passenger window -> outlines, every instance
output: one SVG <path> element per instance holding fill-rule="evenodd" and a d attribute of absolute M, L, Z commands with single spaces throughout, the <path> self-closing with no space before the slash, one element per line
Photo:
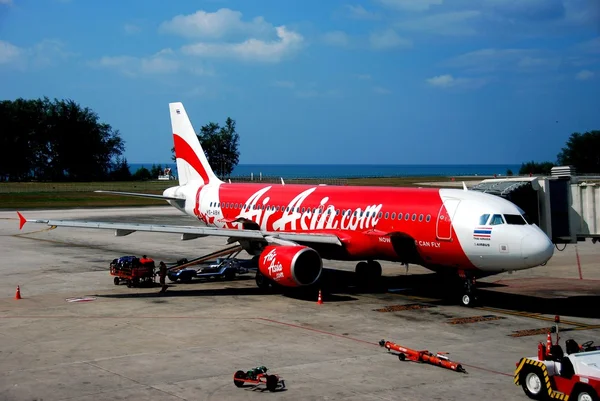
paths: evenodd
<path fill-rule="evenodd" d="M 213 205 L 213 202 L 210 202 L 209 208 L 210 207 L 214 206 Z"/>
<path fill-rule="evenodd" d="M 429 222 L 431 218 L 430 214 L 429 216 L 428 214 L 426 217 L 426 222 Z"/>
<path fill-rule="evenodd" d="M 378 217 L 381 218 L 383 214 L 382 212 L 379 212 Z"/>
<path fill-rule="evenodd" d="M 418 215 L 414 214 L 412 216 L 412 221 L 415 221 L 417 216 Z"/>
<path fill-rule="evenodd" d="M 479 219 L 479 225 L 486 225 L 487 222 L 490 215 L 488 214 L 483 214 L 485 215 L 481 215 Z"/>
<path fill-rule="evenodd" d="M 424 216 L 422 215 L 424 214 L 420 214 L 419 217 L 419 222 L 422 222 Z"/>
<path fill-rule="evenodd" d="M 405 218 L 404 218 L 407 222 L 410 218 L 410 214 L 408 213 L 407 213 L 405 214 Z"/>
<path fill-rule="evenodd" d="M 402 213 L 398 213 L 398 220 L 402 220 L 402 215 L 403 217 Z"/>
<path fill-rule="evenodd" d="M 504 222 L 502 216 L 498 214 L 494 214 L 490 221 L 490 225 L 497 225 L 504 224 Z"/>
<path fill-rule="evenodd" d="M 396 214 L 394 211 L 391 216 L 391 219 L 394 220 L 396 216 Z"/>
<path fill-rule="evenodd" d="M 389 215 L 389 212 L 386 212 L 385 215 L 385 219 L 388 219 Z"/>

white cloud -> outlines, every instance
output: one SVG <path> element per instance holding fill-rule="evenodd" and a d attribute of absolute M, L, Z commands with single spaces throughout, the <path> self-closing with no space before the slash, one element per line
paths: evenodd
<path fill-rule="evenodd" d="M 184 54 L 207 57 L 224 58 L 233 58 L 250 61 L 273 62 L 279 62 L 285 57 L 294 53 L 302 47 L 304 38 L 298 33 L 288 30 L 284 25 L 276 28 L 278 40 L 266 41 L 252 38 L 239 43 L 218 43 L 202 42 L 181 47 Z"/>
<path fill-rule="evenodd" d="M 95 67 L 107 68 L 114 69 L 127 76 L 134 77 L 142 75 L 148 75 L 167 74 L 182 71 L 197 75 L 213 75 L 212 71 L 206 70 L 194 63 L 185 63 L 175 57 L 175 53 L 170 49 L 164 49 L 149 57 L 145 57 L 141 58 L 128 56 L 105 56 L 91 63 Z"/>
<path fill-rule="evenodd" d="M 377 86 L 376 86 L 372 88 L 374 93 L 382 95 L 389 94 L 392 92 L 388 89 L 383 87 Z"/>
<path fill-rule="evenodd" d="M 387 30 L 378 32 L 374 32 L 370 34 L 369 39 L 370 44 L 373 49 L 380 50 L 395 48 L 397 47 L 408 48 L 412 46 L 412 42 L 408 39 L 402 38 L 392 29 Z"/>
<path fill-rule="evenodd" d="M 400 10 L 419 11 L 423 11 L 428 10 L 432 6 L 437 5 L 441 5 L 443 2 L 443 0 L 377 0 L 377 2 L 386 7 L 393 9 Z"/>
<path fill-rule="evenodd" d="M 129 24 L 125 24 L 123 28 L 126 34 L 135 34 L 141 32 L 141 27 L 138 26 L 138 25 L 127 23 Z"/>
<path fill-rule="evenodd" d="M 577 50 L 587 53 L 593 53 L 591 54 L 600 53 L 600 37 L 596 38 L 592 39 L 579 44 L 576 46 Z"/>
<path fill-rule="evenodd" d="M 481 12 L 474 10 L 461 11 L 442 13 L 430 15 L 420 18 L 414 18 L 398 22 L 395 26 L 400 29 L 424 32 L 442 35 L 471 35 L 476 33 L 475 27 L 469 25 L 469 23 L 481 17 Z"/>
<path fill-rule="evenodd" d="M 366 10 L 363 6 L 359 5 L 345 5 L 348 11 L 348 15 L 350 18 L 362 20 L 376 20 L 380 19 L 380 15 L 376 13 Z"/>
<path fill-rule="evenodd" d="M 426 79 L 427 84 L 434 87 L 443 88 L 478 88 L 486 84 L 488 82 L 482 78 L 456 78 L 449 74 L 445 74 Z"/>
<path fill-rule="evenodd" d="M 57 40 L 45 39 L 40 42 L 30 47 L 19 47 L 5 41 L 0 40 L 0 64 L 8 65 L 22 69 L 29 68 L 41 68 L 54 65 L 74 55 L 75 54 L 66 50 L 64 44 Z"/>
<path fill-rule="evenodd" d="M 561 58 L 549 52 L 536 49 L 502 49 L 488 48 L 467 53 L 453 58 L 444 63 L 445 66 L 459 68 L 472 72 L 511 71 L 533 72 L 545 69 L 552 69 L 558 67 L 561 62 Z"/>
<path fill-rule="evenodd" d="M 589 70 L 582 70 L 576 74 L 576 79 L 579 80 L 587 80 L 593 78 L 595 74 L 591 71 Z"/>
<path fill-rule="evenodd" d="M 331 31 L 333 32 L 328 32 L 323 35 L 323 41 L 327 44 L 333 46 L 345 47 L 349 45 L 350 41 L 349 37 L 345 32 L 341 31 Z"/>
<path fill-rule="evenodd" d="M 273 32 L 273 26 L 265 21 L 263 17 L 256 17 L 251 21 L 248 22 L 242 21 L 242 13 L 226 8 L 222 8 L 212 13 L 200 10 L 193 14 L 187 15 L 179 15 L 168 21 L 162 23 L 159 28 L 160 31 L 179 35 L 192 38 L 210 38 L 217 39 L 237 35 L 262 37 Z"/>
<path fill-rule="evenodd" d="M 23 54 L 23 50 L 16 46 L 15 46 L 8 42 L 0 40 L 0 64 L 8 64 L 13 63 L 17 61 L 21 58 Z"/>

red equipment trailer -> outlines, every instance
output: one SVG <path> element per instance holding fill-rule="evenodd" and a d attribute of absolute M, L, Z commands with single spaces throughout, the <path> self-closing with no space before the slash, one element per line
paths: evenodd
<path fill-rule="evenodd" d="M 427 363 L 463 373 L 467 373 L 465 369 L 458 363 L 450 361 L 442 352 L 435 355 L 426 350 L 420 351 L 413 350 L 399 345 L 389 341 L 382 340 L 378 343 L 381 347 L 385 347 L 389 351 L 393 350 L 397 352 L 400 360 L 403 361 L 407 359 L 411 361 Z"/>
<path fill-rule="evenodd" d="M 112 261 L 110 265 L 110 274 L 115 277 L 113 281 L 115 285 L 119 285 L 122 281 L 126 283 L 128 287 L 136 286 L 145 283 L 155 282 L 155 264 L 153 260 L 148 258 L 140 259 L 134 256 L 124 256 Z"/>
<path fill-rule="evenodd" d="M 261 385 L 265 385 L 268 391 L 273 392 L 279 389 L 285 389 L 285 383 L 283 379 L 277 375 L 272 374 L 272 375 L 267 374 L 267 367 L 261 366 L 245 372 L 239 369 L 233 376 L 234 384 L 238 387 L 243 387 L 245 383 L 251 384 L 254 389 Z"/>

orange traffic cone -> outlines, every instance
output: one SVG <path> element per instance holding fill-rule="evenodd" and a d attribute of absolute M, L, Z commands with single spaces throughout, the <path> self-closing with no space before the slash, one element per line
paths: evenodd
<path fill-rule="evenodd" d="M 17 286 L 15 297 L 16 300 L 21 299 L 20 288 L 21 287 Z"/>
<path fill-rule="evenodd" d="M 552 344 L 552 341 L 551 334 L 549 331 L 547 335 L 546 348 L 546 354 L 550 354 L 552 352 L 550 352 Z"/>
<path fill-rule="evenodd" d="M 322 298 L 322 294 L 321 290 L 319 290 L 318 297 L 317 305 L 318 303 L 319 305 L 323 303 Z"/>

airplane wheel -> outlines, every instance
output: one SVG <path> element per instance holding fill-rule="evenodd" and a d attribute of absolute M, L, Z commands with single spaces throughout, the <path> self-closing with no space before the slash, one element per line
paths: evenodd
<path fill-rule="evenodd" d="M 355 277 L 356 283 L 358 287 L 365 287 L 369 280 L 369 265 L 365 262 L 360 262 L 356 264 L 355 273 Z"/>
<path fill-rule="evenodd" d="M 119 277 L 114 277 L 114 281 L 113 279 L 114 285 L 119 285 L 119 281 L 120 283 Z"/>
<path fill-rule="evenodd" d="M 379 262 L 375 261 L 370 261 L 368 262 L 369 272 L 369 276 L 373 279 L 378 279 L 381 277 L 382 273 L 382 268 Z"/>
<path fill-rule="evenodd" d="M 461 300 L 461 305 L 467 307 L 472 307 L 476 304 L 477 300 L 477 298 L 473 292 L 467 292 L 462 295 Z"/>
<path fill-rule="evenodd" d="M 269 282 L 267 278 L 259 271 L 256 272 L 255 280 L 258 287 L 262 289 L 265 289 L 269 287 Z"/>

